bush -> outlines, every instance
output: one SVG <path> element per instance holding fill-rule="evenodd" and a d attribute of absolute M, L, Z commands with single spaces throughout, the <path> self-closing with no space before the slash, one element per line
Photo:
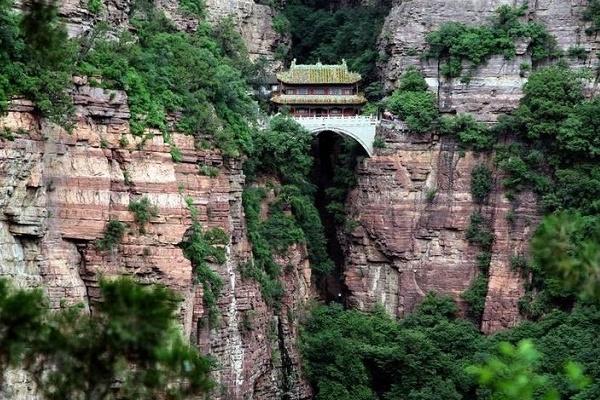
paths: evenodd
<path fill-rule="evenodd" d="M 138 223 L 139 227 L 140 233 L 145 233 L 145 226 L 152 218 L 156 218 L 158 215 L 158 208 L 150 203 L 150 200 L 144 196 L 139 200 L 135 201 L 131 201 L 127 209 L 134 214 L 134 220 Z"/>
<path fill-rule="evenodd" d="M 179 163 L 183 161 L 183 156 L 181 150 L 175 145 L 171 145 L 170 152 L 172 159 L 174 162 Z"/>
<path fill-rule="evenodd" d="M 492 55 L 501 54 L 509 60 L 516 55 L 515 43 L 518 38 L 530 38 L 529 50 L 535 63 L 560 55 L 555 40 L 547 31 L 545 27 L 535 22 L 523 22 L 519 19 L 524 16 L 526 7 L 511 7 L 506 5 L 499 7 L 490 25 L 478 26 L 470 26 L 462 23 L 452 22 L 445 23 L 437 30 L 430 33 L 426 39 L 429 46 L 427 57 L 435 58 L 441 61 L 440 73 L 450 79 L 461 76 L 464 61 L 469 62 L 471 71 L 487 61 Z"/>
<path fill-rule="evenodd" d="M 392 113 L 396 114 L 405 121 L 408 127 L 413 131 L 419 133 L 425 133 L 431 130 L 436 122 L 438 117 L 437 101 L 435 95 L 428 91 L 428 87 L 422 75 L 415 69 L 411 68 L 405 72 L 401 78 L 399 87 L 390 97 L 386 102 L 386 106 Z"/>
<path fill-rule="evenodd" d="M 481 321 L 485 307 L 485 303 L 488 290 L 488 282 L 489 280 L 486 274 L 479 273 L 474 279 L 468 289 L 463 292 L 461 296 L 469 306 L 467 314 L 473 321 L 479 324 Z"/>
<path fill-rule="evenodd" d="M 283 184 L 294 184 L 304 187 L 308 186 L 308 179 L 313 163 L 310 152 L 312 136 L 294 120 L 285 116 L 276 116 L 270 120 L 268 129 L 257 132 L 254 138 L 254 150 L 243 167 L 250 179 L 258 174 L 268 174 L 278 177 Z"/>
<path fill-rule="evenodd" d="M 483 250 L 489 250 L 493 244 L 494 238 L 493 234 L 489 225 L 489 221 L 488 221 L 479 213 L 473 213 L 470 218 L 470 222 L 466 232 L 466 237 L 469 242 L 473 244 L 479 245 Z"/>
<path fill-rule="evenodd" d="M 462 147 L 469 148 L 479 151 L 488 151 L 492 149 L 496 141 L 493 131 L 487 128 L 485 124 L 478 122 L 469 114 L 460 114 L 453 117 L 445 116 L 440 121 L 440 133 L 444 135 L 450 135 L 457 138 Z"/>
<path fill-rule="evenodd" d="M 481 204 L 486 200 L 492 188 L 493 183 L 492 172 L 486 165 L 480 164 L 473 168 L 471 175 L 471 194 L 476 203 Z"/>
<path fill-rule="evenodd" d="M 218 177 L 220 172 L 219 168 L 217 167 L 212 166 L 208 165 L 199 165 L 198 168 L 200 174 L 206 176 L 208 176 L 212 178 Z"/>
<path fill-rule="evenodd" d="M 231 35 L 232 29 L 224 29 L 220 24 L 214 31 L 202 21 L 194 34 L 177 31 L 171 22 L 159 12 L 152 8 L 139 18 L 130 20 L 138 36 L 134 39 L 129 32 L 122 32 L 115 41 L 113 33 L 100 29 L 91 37 L 90 50 L 84 55 L 79 67 L 79 73 L 92 76 L 103 76 L 103 86 L 116 89 L 123 89 L 127 92 L 131 114 L 131 129 L 134 134 L 143 135 L 147 128 L 154 128 L 166 133 L 173 129 L 199 137 L 212 136 L 226 156 L 238 156 L 240 152 L 250 150 L 252 129 L 248 121 L 255 120 L 255 112 L 245 80 L 240 70 L 243 56 L 233 44 L 238 42 Z M 169 114 L 179 114 L 174 126 L 166 120 Z M 221 40 L 221 35 L 229 34 L 226 40 Z M 183 4 L 193 4 L 189 1 Z"/>
<path fill-rule="evenodd" d="M 112 250 L 115 246 L 119 244 L 124 236 L 126 225 L 120 221 L 111 219 L 107 224 L 104 231 L 104 236 L 96 242 L 98 249 L 102 251 L 108 250 Z"/>
<path fill-rule="evenodd" d="M 568 57 L 573 59 L 586 60 L 588 55 L 588 51 L 583 47 L 577 46 L 573 47 L 569 47 L 568 51 L 567 52 Z"/>
<path fill-rule="evenodd" d="M 2 1 L 0 7 L 0 60 L 0 113 L 5 112 L 8 100 L 17 95 L 21 95 L 33 101 L 39 112 L 50 120 L 67 128 L 72 124 L 70 120 L 73 109 L 72 102 L 67 90 L 71 83 L 71 77 L 75 63 L 75 46 L 73 41 L 69 40 L 65 27 L 60 20 L 55 2 L 35 1 L 27 4 L 23 14 L 14 11 L 17 7 L 10 1 Z"/>

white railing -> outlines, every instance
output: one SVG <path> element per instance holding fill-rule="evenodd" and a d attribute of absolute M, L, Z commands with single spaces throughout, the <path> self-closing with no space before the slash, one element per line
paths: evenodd
<path fill-rule="evenodd" d="M 325 119 L 329 120 L 356 121 L 362 121 L 377 122 L 381 120 L 376 116 L 366 116 L 362 115 L 350 116 L 336 116 L 332 115 L 330 116 L 292 116 L 292 118 L 302 120 L 320 120 Z"/>

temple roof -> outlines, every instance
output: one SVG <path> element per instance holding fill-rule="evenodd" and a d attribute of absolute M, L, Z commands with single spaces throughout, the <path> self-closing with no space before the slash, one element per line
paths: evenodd
<path fill-rule="evenodd" d="M 325 65 L 320 63 L 309 65 L 303 65 L 297 64 L 294 58 L 289 70 L 277 74 L 277 79 L 288 84 L 353 84 L 358 82 L 362 79 L 360 74 L 349 71 L 345 60 L 342 61 L 342 64 L 330 65 Z"/>
<path fill-rule="evenodd" d="M 272 97 L 272 101 L 277 104 L 286 105 L 317 105 L 321 104 L 326 105 L 360 105 L 366 103 L 367 101 L 365 97 L 361 95 L 284 95 L 279 94 Z"/>

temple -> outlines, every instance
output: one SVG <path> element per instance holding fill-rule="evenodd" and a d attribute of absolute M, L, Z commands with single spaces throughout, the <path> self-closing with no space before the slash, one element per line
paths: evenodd
<path fill-rule="evenodd" d="M 280 111 L 284 107 L 295 117 L 317 117 L 354 116 L 360 114 L 361 108 L 368 101 L 358 90 L 362 75 L 349 71 L 345 60 L 340 65 L 324 65 L 320 63 L 312 65 L 298 65 L 294 59 L 289 70 L 277 74 L 278 88 L 274 93 L 271 100 Z"/>

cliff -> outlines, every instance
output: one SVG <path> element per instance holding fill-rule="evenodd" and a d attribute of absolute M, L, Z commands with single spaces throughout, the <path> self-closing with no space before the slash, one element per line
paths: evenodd
<path fill-rule="evenodd" d="M 522 63 L 531 66 L 531 55 L 526 53 L 527 43 L 517 43 L 517 56 L 509 61 L 501 55 L 492 57 L 486 64 L 476 70 L 469 83 L 463 83 L 459 78 L 448 80 L 439 75 L 437 60 L 426 60 L 422 58 L 427 48 L 425 36 L 445 22 L 454 21 L 470 24 L 479 24 L 486 23 L 500 5 L 516 5 L 524 3 L 511 0 L 471 0 L 467 1 L 415 0 L 413 1 L 396 1 L 386 21 L 380 40 L 380 53 L 385 61 L 380 64 L 381 74 L 387 87 L 391 89 L 404 70 L 411 65 L 417 65 L 424 73 L 431 87 L 439 96 L 440 110 L 448 112 L 472 112 L 479 120 L 494 122 L 498 116 L 514 109 L 522 95 L 522 87 L 526 80 L 527 72 L 521 70 Z M 582 19 L 587 0 L 564 1 L 544 0 L 529 0 L 526 18 L 543 24 L 556 39 L 560 49 L 566 52 L 572 47 L 583 47 L 589 56 L 584 60 L 568 60 L 574 66 L 594 66 L 597 62 L 597 52 L 600 48 L 600 43 L 596 36 L 588 36 L 585 32 L 587 25 Z"/>
<path fill-rule="evenodd" d="M 401 125 L 380 128 L 378 134 L 386 143 L 386 149 L 378 150 L 375 156 L 364 160 L 357 169 L 358 183 L 348 198 L 349 217 L 360 224 L 346 240 L 345 282 L 350 294 L 348 300 L 351 305 L 360 309 L 371 309 L 377 304 L 382 304 L 390 314 L 400 317 L 411 311 L 429 291 L 452 295 L 465 313 L 466 305 L 460 295 L 467 289 L 478 272 L 477 259 L 480 250 L 466 239 L 466 233 L 471 215 L 477 211 L 490 221 L 495 240 L 492 250 L 489 286 L 482 326 L 483 332 L 491 332 L 514 325 L 519 320 L 518 301 L 524 292 L 522 277 L 509 266 L 511 257 L 526 253 L 530 236 L 538 218 L 535 196 L 525 193 L 511 203 L 504 196 L 500 182 L 502 178 L 495 172 L 494 187 L 487 203 L 479 205 L 474 202 L 470 191 L 471 171 L 476 165 L 485 165 L 493 169 L 493 157 L 463 151 L 451 140 L 430 135 L 420 136 L 409 133 Z M 514 216 L 507 218 L 508 212 Z"/>
<path fill-rule="evenodd" d="M 370 309 L 377 303 L 382 303 L 391 314 L 401 316 L 410 311 L 429 290 L 451 294 L 466 309 L 460 296 L 469 286 L 477 272 L 476 261 L 478 250 L 467 241 L 466 233 L 471 213 L 479 212 L 490 221 L 494 237 L 488 287 L 481 329 L 488 334 L 514 325 L 519 321 L 518 301 L 523 293 L 523 277 L 510 268 L 510 257 L 527 253 L 528 241 L 540 217 L 534 194 L 524 193 L 510 203 L 503 194 L 500 171 L 493 171 L 494 186 L 487 203 L 479 207 L 473 200 L 469 191 L 471 171 L 475 165 L 483 164 L 494 170 L 493 154 L 483 155 L 461 150 L 448 138 L 411 135 L 400 125 L 381 129 L 378 135 L 387 142 L 386 149 L 363 161 L 357 170 L 358 184 L 348 200 L 349 214 L 361 224 L 346 241 L 346 263 L 345 278 L 350 294 L 349 303 L 363 309 Z M 408 66 L 417 66 L 424 74 L 432 90 L 437 92 L 441 112 L 470 113 L 480 120 L 491 123 L 517 107 L 527 75 L 521 71 L 521 64 L 532 65 L 525 42 L 517 45 L 517 56 L 510 60 L 496 55 L 476 70 L 468 83 L 440 76 L 437 60 L 422 58 L 426 50 L 426 35 L 448 20 L 472 24 L 485 23 L 501 4 L 515 5 L 515 1 L 453 1 L 415 0 L 396 1 L 386 21 L 380 40 L 380 52 L 383 60 L 379 66 L 385 84 L 390 90 Z M 584 34 L 587 24 L 581 19 L 587 1 L 561 1 L 541 0 L 529 3 L 527 19 L 542 22 L 557 40 L 559 48 L 566 53 L 570 47 L 583 47 L 589 56 L 584 60 L 568 60 L 575 67 L 597 66 L 598 37 Z"/>
<path fill-rule="evenodd" d="M 0 141 L 0 275 L 13 277 L 19 285 L 45 288 L 53 308 L 78 303 L 89 306 L 98 300 L 98 280 L 100 276 L 131 275 L 145 283 L 162 283 L 177 291 L 182 297 L 181 319 L 185 332 L 204 352 L 215 357 L 219 366 L 216 377 L 221 388 L 216 398 L 241 399 L 249 394 L 256 399 L 278 399 L 282 390 L 297 392 L 296 398 L 307 398 L 310 391 L 297 375 L 288 377 L 286 370 L 299 370 L 295 343 L 297 324 L 290 319 L 310 296 L 310 272 L 304 248 L 290 249 L 288 264 L 292 265 L 283 278 L 286 293 L 281 312 L 277 313 L 263 301 L 257 282 L 240 278 L 239 267 L 250 258 L 241 202 L 241 192 L 244 181 L 239 160 L 225 161 L 217 151 L 197 149 L 191 136 L 176 134 L 172 138 L 184 155 L 181 163 L 175 163 L 161 135 L 157 133 L 145 141 L 129 134 L 127 97 L 124 92 L 88 87 L 83 79 L 78 79 L 73 94 L 76 110 L 76 126 L 71 134 L 36 116 L 29 102 L 22 100 L 13 102 L 2 124 L 18 134 L 13 141 Z M 208 326 L 202 299 L 202 290 L 196 281 L 192 267 L 179 247 L 191 223 L 185 199 L 190 198 L 199 212 L 199 221 L 205 227 L 222 227 L 231 238 L 226 264 L 212 266 L 221 276 L 225 284 L 219 303 L 219 323 L 215 326 Z M 113 251 L 99 251 L 96 241 L 102 237 L 107 221 L 112 218 L 128 223 L 128 229 L 122 242 Z M 150 222 L 142 235 L 128 207 L 130 201 L 146 196 L 158 209 L 158 216 Z M 198 173 L 198 165 L 209 165 L 219 169 L 219 176 L 212 178 Z"/>

